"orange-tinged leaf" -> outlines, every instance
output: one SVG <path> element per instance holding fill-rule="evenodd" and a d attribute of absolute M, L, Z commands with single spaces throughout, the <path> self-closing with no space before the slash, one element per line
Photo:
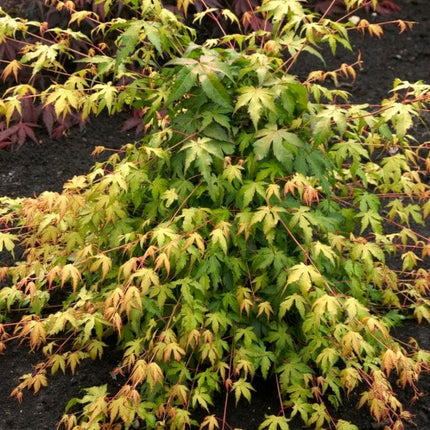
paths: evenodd
<path fill-rule="evenodd" d="M 146 378 L 148 369 L 148 365 L 146 361 L 142 359 L 138 359 L 134 364 L 132 372 L 130 377 L 133 384 L 135 386 L 143 383 L 143 382 Z"/>
<path fill-rule="evenodd" d="M 152 387 L 154 387 L 158 382 L 159 381 L 164 379 L 163 371 L 162 370 L 158 364 L 154 362 L 152 362 L 148 364 L 148 370 L 150 378 L 149 382 Z"/>
<path fill-rule="evenodd" d="M 168 275 L 170 274 L 170 270 L 171 266 L 170 267 L 170 262 L 169 258 L 167 254 L 163 252 L 159 254 L 155 261 L 155 265 L 154 270 L 158 270 L 159 268 L 163 266 L 165 269 Z"/>
<path fill-rule="evenodd" d="M 319 196 L 318 192 L 314 187 L 310 186 L 305 186 L 302 197 L 303 201 L 307 206 L 311 206 L 314 202 L 319 203 Z"/>
<path fill-rule="evenodd" d="M 350 330 L 343 336 L 341 340 L 342 348 L 342 353 L 346 356 L 353 352 L 358 356 L 362 355 L 361 354 L 363 338 L 360 334 L 354 331 Z"/>
<path fill-rule="evenodd" d="M 65 430 L 72 430 L 76 428 L 78 424 L 76 415 L 72 414 L 65 414 L 61 419 L 60 423 L 64 426 Z"/>
<path fill-rule="evenodd" d="M 110 270 L 112 266 L 112 260 L 105 254 L 99 254 L 95 256 L 94 255 L 95 260 L 90 267 L 90 271 L 95 272 L 100 268 L 101 268 L 101 272 L 102 276 L 101 280 L 104 280 L 106 276 Z"/>
<path fill-rule="evenodd" d="M 124 310 L 126 313 L 128 318 L 130 318 L 130 313 L 132 309 L 137 309 L 142 311 L 142 303 L 140 295 L 140 292 L 138 288 L 134 286 L 129 286 L 126 291 L 123 297 L 122 303 L 120 309 L 121 314 Z"/>
<path fill-rule="evenodd" d="M 120 303 L 121 303 L 124 296 L 124 291 L 122 287 L 116 287 L 111 293 L 108 297 L 105 302 L 105 309 L 111 308 L 116 309 Z"/>
<path fill-rule="evenodd" d="M 176 361 L 180 361 L 183 355 L 184 357 L 185 353 L 185 350 L 176 343 L 172 342 L 167 344 L 166 345 L 163 351 L 163 360 L 166 362 L 170 361 L 171 357 L 173 356 L 173 357 Z"/>
<path fill-rule="evenodd" d="M 113 325 L 113 326 L 117 331 L 120 337 L 123 323 L 122 325 L 122 319 L 119 313 L 115 312 L 112 316 L 111 321 Z"/>
<path fill-rule="evenodd" d="M 383 34 L 383 29 L 380 25 L 376 24 L 369 24 L 368 27 L 369 34 L 372 36 L 376 36 L 380 39 Z"/>
<path fill-rule="evenodd" d="M 377 398 L 372 398 L 369 403 L 370 403 L 370 411 L 371 413 L 375 418 L 378 423 L 382 421 L 384 419 L 389 416 L 389 410 L 387 406 L 381 399 Z"/>
<path fill-rule="evenodd" d="M 209 430 L 214 430 L 219 428 L 218 420 L 217 419 L 215 415 L 209 415 L 205 417 L 200 426 L 200 430 L 201 429 L 207 428 Z"/>
<path fill-rule="evenodd" d="M 29 336 L 30 344 L 31 349 L 33 350 L 38 347 L 46 341 L 46 332 L 45 325 L 43 321 L 33 320 L 28 320 L 29 317 L 26 317 L 26 320 L 22 326 L 19 335 L 20 337 L 24 337 Z"/>
<path fill-rule="evenodd" d="M 176 384 L 172 389 L 172 395 L 175 399 L 176 397 L 182 405 L 186 405 L 188 401 L 189 389 L 186 385 L 180 384 Z"/>
<path fill-rule="evenodd" d="M 193 232 L 188 235 L 184 245 L 184 250 L 187 250 L 191 245 L 195 244 L 201 253 L 202 257 L 204 255 L 205 251 L 205 243 L 202 237 L 199 233 L 195 232 Z M 429 248 L 430 250 L 430 245 Z"/>
<path fill-rule="evenodd" d="M 371 317 L 365 317 L 364 319 L 363 317 L 363 322 L 369 330 L 371 334 L 372 333 L 376 330 L 380 332 L 386 340 L 388 340 L 390 336 L 387 328 L 380 320 L 379 322 L 377 318 Z"/>
<path fill-rule="evenodd" d="M 245 310 L 246 315 L 250 315 L 249 314 L 251 310 L 254 305 L 253 301 L 247 298 L 244 298 L 240 303 L 240 308 L 239 306 L 240 314 L 242 314 Z"/>
<path fill-rule="evenodd" d="M 270 317 L 274 312 L 270 302 L 266 301 L 261 303 L 258 305 L 258 310 L 257 317 L 262 316 L 260 315 L 265 314 L 268 322 L 270 319 Z"/>
<path fill-rule="evenodd" d="M 78 282 L 82 280 L 81 275 L 78 269 L 72 264 L 66 264 L 61 270 L 61 286 L 63 287 L 66 281 L 71 280 L 72 282 L 73 292 L 74 290 L 75 293 L 78 286 Z"/>
<path fill-rule="evenodd" d="M 8 78 L 12 73 L 14 77 L 16 82 L 18 82 L 18 73 L 21 69 L 21 65 L 18 60 L 14 59 L 15 60 L 10 61 L 4 69 L 1 76 L 4 82 Z"/>
<path fill-rule="evenodd" d="M 80 351 L 73 351 L 75 352 L 70 352 L 67 357 L 67 363 L 68 367 L 70 367 L 72 374 L 75 374 L 76 370 L 76 368 L 80 363 L 82 359 L 86 358 L 89 355 Z"/>
<path fill-rule="evenodd" d="M 382 356 L 381 360 L 382 362 L 383 367 L 386 373 L 387 377 L 389 377 L 393 368 L 398 369 L 399 360 L 398 359 L 398 354 L 397 354 L 391 349 L 387 349 Z"/>
<path fill-rule="evenodd" d="M 49 386 L 48 385 L 48 383 L 45 370 L 44 370 L 39 373 L 33 376 L 32 377 L 32 383 L 31 385 L 35 394 L 36 393 L 43 387 Z"/>

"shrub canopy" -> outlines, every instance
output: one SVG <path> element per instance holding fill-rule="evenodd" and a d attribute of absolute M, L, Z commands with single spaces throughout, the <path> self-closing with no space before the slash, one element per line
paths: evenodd
<path fill-rule="evenodd" d="M 429 100 L 430 86 L 396 80 L 392 94 L 377 109 L 348 103 L 348 93 L 325 86 L 325 78 L 355 77 L 356 69 L 348 64 L 329 72 L 313 71 L 304 82 L 288 72 L 304 50 L 320 57 L 318 46 L 327 42 L 334 52 L 338 43 L 350 48 L 346 31 L 353 26 L 311 14 L 299 0 L 266 0 L 257 13 L 268 29 L 246 34 L 230 34 L 198 44 L 194 33 L 156 0 L 123 1 L 131 18 L 102 19 L 93 11 L 76 11 L 74 2 L 54 2 L 56 8 L 70 8 L 69 28 L 43 28 L 43 24 L 3 15 L 0 24 L 4 44 L 26 39 L 21 56 L 9 62 L 2 74 L 8 79 L 30 69 L 30 81 L 9 87 L 0 103 L 6 126 L 22 115 L 26 100 L 41 101 L 41 109 L 59 122 L 72 114 L 82 119 L 106 110 L 110 115 L 127 108 L 137 112 L 144 136 L 84 175 L 69 180 L 61 193 L 46 192 L 37 197 L 22 199 L 0 198 L 0 249 L 16 258 L 15 263 L 0 269 L 1 346 L 16 337 L 27 340 L 31 349 L 41 348 L 46 358 L 12 391 L 20 400 L 25 389 L 37 391 L 48 384 L 48 373 L 74 371 L 83 359 L 102 359 L 114 343 L 123 356 L 114 372 L 123 381 L 119 392 L 108 392 L 108 385 L 87 388 L 83 398 L 72 399 L 61 422 L 65 429 L 99 429 L 139 427 L 180 429 L 195 425 L 215 429 L 222 418 L 210 414 L 214 394 L 226 389 L 237 400 L 251 399 L 254 376 L 275 377 L 282 399 L 278 414 L 268 416 L 259 428 L 286 429 L 294 416 L 313 428 L 355 429 L 355 425 L 330 414 L 354 390 L 360 390 L 360 406 L 366 406 L 378 422 L 387 422 L 395 430 L 410 416 L 393 392 L 393 374 L 399 386 L 416 388 L 417 377 L 428 365 L 429 355 L 415 344 L 400 344 L 389 331 L 406 317 L 430 321 L 428 304 L 429 274 L 420 264 L 430 253 L 429 241 L 414 231 L 414 224 L 422 224 L 430 211 L 429 188 L 421 179 L 429 165 L 427 149 L 407 133 Z M 230 11 L 209 9 L 196 16 L 225 17 L 237 23 Z M 378 35 L 383 27 L 362 19 L 356 28 Z M 198 424 L 192 412 L 200 407 L 209 414 Z M 38 88 L 32 83 L 48 75 L 51 85 Z M 43 35 L 31 43 L 27 37 L 35 29 Z M 90 25 L 89 34 L 72 27 Z M 107 17 L 112 2 L 105 2 L 103 11 Z M 351 8 L 364 2 L 348 1 Z M 401 30 L 409 24 L 398 21 Z"/>

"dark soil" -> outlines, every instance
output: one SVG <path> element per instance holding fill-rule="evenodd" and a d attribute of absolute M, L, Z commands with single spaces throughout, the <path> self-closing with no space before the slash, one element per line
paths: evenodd
<path fill-rule="evenodd" d="M 133 134 L 123 134 L 120 130 L 124 117 L 109 118 L 103 117 L 92 120 L 83 131 L 73 130 L 68 137 L 56 141 L 40 135 L 40 144 L 29 142 L 18 151 L 10 152 L 0 151 L 0 195 L 15 197 L 36 195 L 46 190 L 61 191 L 64 182 L 71 177 L 88 172 L 95 160 L 91 155 L 95 146 L 101 145 L 111 148 L 118 148 L 123 144 L 134 140 Z M 363 67 L 355 83 L 342 88 L 352 93 L 352 102 L 376 104 L 388 96 L 395 77 L 413 82 L 421 79 L 430 84 L 430 0 L 396 0 L 403 10 L 384 19 L 400 19 L 418 21 L 413 31 L 398 35 L 398 28 L 394 26 L 386 27 L 383 37 L 379 40 L 352 34 L 354 50 L 361 50 Z M 10 344 L 0 359 L 0 430 L 54 430 L 70 398 L 82 395 L 82 388 L 108 383 L 114 391 L 116 383 L 110 376 L 110 372 L 118 361 L 118 356 L 114 351 L 101 362 L 85 362 L 73 376 L 69 373 L 54 375 L 50 380 L 49 386 L 37 394 L 25 393 L 23 403 L 19 404 L 8 396 L 22 374 L 32 372 L 32 368 L 41 358 L 40 353 L 28 353 L 25 346 Z M 245 402 L 234 408 L 234 399 L 229 399 L 225 429 L 242 428 L 246 430 L 256 430 L 266 414 L 276 414 L 280 408 L 275 385 L 268 382 L 255 381 L 256 390 L 251 406 Z M 407 425 L 408 429 L 430 429 L 430 374 L 425 374 L 421 379 L 419 386 L 424 397 L 409 407 L 414 416 L 414 424 Z M 353 421 L 360 430 L 377 429 L 384 426 L 373 421 L 366 412 L 355 409 L 358 395 L 348 400 L 335 416 Z M 430 331 L 428 326 L 409 322 L 397 331 L 396 336 L 406 341 L 411 337 L 416 338 L 423 348 L 430 349 Z M 328 64 L 332 69 L 345 62 L 353 62 L 357 56 L 341 50 Z M 304 76 L 306 66 L 309 70 L 326 67 L 313 58 L 308 58 L 294 73 Z M 430 139 L 428 127 L 416 127 L 415 134 L 420 142 Z M 224 413 L 224 398 L 220 397 L 213 412 L 222 418 Z M 407 406 L 411 395 L 410 391 L 399 392 L 399 397 Z M 300 424 L 291 423 L 290 428 L 294 430 L 302 428 Z M 368 16 L 369 21 L 381 19 L 377 17 Z M 430 236 L 428 228 L 420 233 Z"/>

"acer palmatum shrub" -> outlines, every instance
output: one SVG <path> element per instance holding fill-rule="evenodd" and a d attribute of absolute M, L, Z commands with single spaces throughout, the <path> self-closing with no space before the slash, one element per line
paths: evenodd
<path fill-rule="evenodd" d="M 86 388 L 84 396 L 71 400 L 59 426 L 66 429 L 151 428 L 223 427 L 224 418 L 210 413 L 214 394 L 224 390 L 237 400 L 252 398 L 254 376 L 275 377 L 280 395 L 279 409 L 263 421 L 259 427 L 287 429 L 293 416 L 312 428 L 357 429 L 354 424 L 337 418 L 334 411 L 352 391 L 360 391 L 359 406 L 389 428 L 400 429 L 411 416 L 395 394 L 394 386 L 411 387 L 415 397 L 419 396 L 416 384 L 420 374 L 428 370 L 429 356 L 414 340 L 404 345 L 391 336 L 391 329 L 407 317 L 429 322 L 429 274 L 420 264 L 430 256 L 430 243 L 410 226 L 424 222 L 430 212 L 429 187 L 421 178 L 430 168 L 427 143 L 416 142 L 408 133 L 417 117 L 428 108 L 430 86 L 396 80 L 392 95 L 376 107 L 349 104 L 347 92 L 324 87 L 325 78 L 354 77 L 359 63 L 328 72 L 314 71 L 303 82 L 288 72 L 304 50 L 318 57 L 321 43 L 349 45 L 346 28 L 351 26 L 310 13 L 299 0 L 265 2 L 258 12 L 271 30 L 229 35 L 196 44 L 195 34 L 157 1 L 125 2 L 138 18 L 98 22 L 92 32 L 114 38 L 114 55 L 104 46 L 82 56 L 78 70 L 65 74 L 35 95 L 60 117 L 77 112 L 83 120 L 91 114 L 119 112 L 125 107 L 140 109 L 144 137 L 85 174 L 67 182 L 62 193 L 45 192 L 33 199 L 0 198 L 0 249 L 13 255 L 16 247 L 25 252 L 14 265 L 0 268 L 1 349 L 17 338 L 46 356 L 32 374 L 24 375 L 11 395 L 24 402 L 26 390 L 38 391 L 49 384 L 49 373 L 74 371 L 84 359 L 101 360 L 112 343 L 124 354 L 113 372 L 123 382 L 118 392 L 108 392 L 107 385 Z M 55 53 L 69 54 L 65 44 L 27 61 L 35 79 L 41 71 L 58 72 Z M 22 84 L 9 88 L 10 97 L 2 99 L 2 109 L 13 114 L 17 96 L 32 88 Z M 360 20 L 357 30 L 380 36 L 384 26 Z M 197 422 L 193 410 L 206 409 L 208 415 Z M 27 24 L 8 16 L 9 27 Z M 61 304 L 54 297 L 58 289 L 67 297 Z M 388 257 L 399 262 L 397 269 L 387 264 Z M 86 40 L 79 32 L 71 32 L 73 39 Z M 402 32 L 410 23 L 395 21 Z M 74 11 L 70 18 L 77 22 L 82 15 Z"/>

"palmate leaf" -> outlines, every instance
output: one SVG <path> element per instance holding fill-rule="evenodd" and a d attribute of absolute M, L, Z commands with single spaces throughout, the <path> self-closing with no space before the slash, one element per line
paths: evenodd
<path fill-rule="evenodd" d="M 186 152 L 184 168 L 185 172 L 189 170 L 191 166 L 195 166 L 203 177 L 209 189 L 210 194 L 214 198 L 216 198 L 216 186 L 217 180 L 211 173 L 211 167 L 213 164 L 215 158 L 220 160 L 223 159 L 225 154 L 230 152 L 233 146 L 229 143 L 225 142 L 221 143 L 213 140 L 207 137 L 201 137 L 196 140 L 192 140 L 185 144 L 182 148 Z"/>
<path fill-rule="evenodd" d="M 321 273 L 316 270 L 313 266 L 304 264 L 305 263 L 299 263 L 289 269 L 289 273 L 286 286 L 291 284 L 296 283 L 306 291 L 307 291 L 311 288 L 313 283 L 320 284 L 323 279 Z"/>
<path fill-rule="evenodd" d="M 307 422 L 307 425 L 310 426 L 313 424 L 315 429 L 321 429 L 326 421 L 329 422 L 330 418 L 328 412 L 324 403 L 313 403 L 312 407 L 314 411 Z"/>
<path fill-rule="evenodd" d="M 210 395 L 207 388 L 203 387 L 197 387 L 193 393 L 191 402 L 194 408 L 197 404 L 198 404 L 208 412 L 209 412 L 209 405 L 213 405 L 213 403 Z"/>
<path fill-rule="evenodd" d="M 382 234 L 382 219 L 381 215 L 373 210 L 371 209 L 370 209 L 365 212 L 357 215 L 361 220 L 361 227 L 360 234 L 364 232 L 369 225 L 371 226 L 373 232 L 380 234 Z"/>
<path fill-rule="evenodd" d="M 357 426 L 347 421 L 340 419 L 342 420 L 338 420 L 336 427 L 337 430 L 359 430 Z"/>
<path fill-rule="evenodd" d="M 276 369 L 279 375 L 281 386 L 288 387 L 295 386 L 299 387 L 303 387 L 307 378 L 315 372 L 299 357 L 295 354 L 291 354 L 290 356 L 286 357 L 285 362 Z"/>
<path fill-rule="evenodd" d="M 212 430 L 219 429 L 219 426 L 218 421 L 215 415 L 209 415 L 205 417 L 200 426 L 200 429 L 207 428 L 207 430 Z"/>
<path fill-rule="evenodd" d="M 224 253 L 227 254 L 228 250 L 227 236 L 226 235 L 224 231 L 220 228 L 215 228 L 210 234 L 212 241 L 213 244 L 218 244 Z"/>
<path fill-rule="evenodd" d="M 301 294 L 295 293 L 286 298 L 280 305 L 278 315 L 281 320 L 285 315 L 291 308 L 293 304 L 303 319 L 305 318 L 306 310 L 307 303 L 304 297 Z"/>
<path fill-rule="evenodd" d="M 254 87 L 248 86 L 238 89 L 241 94 L 238 98 L 234 111 L 235 113 L 242 107 L 246 106 L 254 126 L 256 130 L 264 108 L 275 113 L 276 111 L 276 107 L 273 100 L 276 98 L 274 91 L 268 88 Z"/>
<path fill-rule="evenodd" d="M 199 80 L 203 90 L 208 97 L 213 101 L 221 106 L 225 108 L 232 109 L 232 104 L 231 99 L 229 94 L 218 78 L 216 74 L 212 72 L 213 73 L 199 74 Z"/>
<path fill-rule="evenodd" d="M 214 55 L 210 53 L 203 53 L 198 60 L 191 58 L 177 58 L 170 61 L 166 64 L 171 65 L 180 66 L 180 70 L 178 74 L 170 96 L 167 103 L 177 100 L 193 87 L 196 82 L 197 77 L 204 93 L 208 98 L 224 108 L 229 113 L 232 109 L 232 104 L 231 97 L 218 76 L 226 76 L 231 80 L 231 72 L 227 64 L 219 60 L 218 56 Z"/>
<path fill-rule="evenodd" d="M 301 3 L 297 1 L 273 0 L 269 2 L 265 2 L 259 9 L 258 8 L 259 12 L 267 12 L 271 15 L 273 15 L 272 19 L 276 22 L 283 20 L 291 11 L 295 15 L 303 15 L 304 12 Z"/>
<path fill-rule="evenodd" d="M 18 240 L 17 236 L 10 233 L 4 233 L 0 231 L 0 252 L 4 250 L 5 248 L 8 252 L 13 250 L 15 246 L 14 242 Z"/>
<path fill-rule="evenodd" d="M 338 258 L 338 257 L 334 250 L 329 246 L 324 244 L 317 240 L 311 250 L 312 255 L 314 259 L 323 256 L 328 260 L 329 260 L 334 267 L 336 263 L 335 263 Z"/>
<path fill-rule="evenodd" d="M 300 228 L 304 237 L 305 243 L 310 243 L 313 235 L 317 228 L 321 226 L 321 221 L 315 213 L 311 211 L 309 207 L 301 206 L 296 210 L 294 214 L 291 218 L 289 226 L 291 228 Z"/>
<path fill-rule="evenodd" d="M 197 75 L 194 67 L 187 66 L 189 67 L 182 67 L 176 78 L 174 85 L 173 85 L 169 96 L 167 100 L 166 104 L 171 105 L 174 101 L 178 100 L 190 90 L 196 82 L 197 78 Z"/>
<path fill-rule="evenodd" d="M 23 48 L 24 54 L 21 59 L 21 64 L 31 63 L 32 73 L 32 78 L 44 68 L 65 71 L 64 66 L 56 59 L 62 54 L 66 54 L 66 49 L 65 44 L 57 43 L 50 45 L 39 43 L 33 45 L 29 44 Z"/>
<path fill-rule="evenodd" d="M 333 166 L 330 159 L 325 155 L 324 151 L 317 149 L 308 151 L 306 150 L 299 151 L 297 156 L 294 161 L 294 168 L 300 173 L 306 176 L 311 175 L 315 177 L 320 181 L 322 189 L 326 194 L 330 194 L 330 182 L 334 181 L 333 176 Z"/>
<path fill-rule="evenodd" d="M 359 207 L 361 212 L 365 212 L 369 210 L 371 210 L 378 213 L 381 202 L 377 195 L 366 192 L 363 192 L 362 194 L 358 196 L 355 200 L 355 202 L 359 202 Z"/>
<path fill-rule="evenodd" d="M 364 261 L 368 261 L 369 265 L 374 259 L 376 259 L 384 263 L 385 259 L 385 255 L 380 246 L 375 243 L 370 242 L 362 243 L 356 242 L 352 248 L 351 253 L 351 257 L 353 260 L 360 259 Z"/>
<path fill-rule="evenodd" d="M 413 118 L 416 114 L 413 107 L 411 105 L 400 103 L 393 103 L 386 109 L 384 109 L 381 115 L 387 121 L 391 121 L 396 133 L 398 138 L 403 138 L 406 134 L 408 130 L 412 127 L 413 123 Z"/>
<path fill-rule="evenodd" d="M 316 147 L 322 143 L 326 142 L 328 138 L 332 132 L 331 123 L 331 116 L 322 114 L 315 118 L 312 124 L 312 130 L 313 134 L 314 146 Z"/>
<path fill-rule="evenodd" d="M 145 23 L 145 20 L 132 20 L 128 21 L 129 25 L 128 27 L 119 38 L 119 42 L 120 46 L 116 56 L 115 63 L 115 70 L 118 70 L 130 58 L 131 54 L 136 51 L 136 47 L 139 42 L 139 38 L 143 27 Z"/>
<path fill-rule="evenodd" d="M 267 418 L 263 422 L 258 428 L 258 430 L 268 429 L 269 430 L 289 430 L 288 420 L 285 416 L 267 415 L 264 417 Z"/>
<path fill-rule="evenodd" d="M 278 129 L 277 124 L 270 124 L 269 126 L 257 132 L 255 137 L 258 138 L 254 144 L 254 152 L 255 150 L 257 161 L 266 158 L 269 154 L 271 148 L 274 156 L 277 160 L 288 165 L 291 165 L 292 158 L 297 152 L 297 148 L 302 147 L 302 142 L 300 138 L 293 133 L 290 132 L 285 129 Z"/>
<path fill-rule="evenodd" d="M 250 402 L 251 402 L 251 390 L 255 392 L 255 390 L 250 383 L 245 380 L 244 378 L 240 378 L 240 379 L 234 382 L 233 385 L 233 390 L 235 394 L 236 405 L 237 405 L 241 397 L 243 397 Z"/>
<path fill-rule="evenodd" d="M 163 54 L 162 40 L 161 37 L 160 24 L 153 22 L 144 22 L 143 25 L 144 31 L 145 29 L 145 34 L 148 39 L 155 47 L 158 53 L 162 56 Z"/>
<path fill-rule="evenodd" d="M 266 194 L 265 191 L 265 183 L 262 181 L 257 182 L 249 181 L 245 181 L 245 182 L 240 191 L 240 194 L 243 195 L 243 207 L 247 206 L 253 201 L 256 194 L 264 199 Z"/>
<path fill-rule="evenodd" d="M 230 164 L 225 167 L 225 168 L 222 175 L 223 179 L 227 179 L 230 184 L 235 180 L 240 181 L 238 182 L 242 183 L 242 171 L 244 170 L 243 166 Z"/>
<path fill-rule="evenodd" d="M 51 104 L 54 106 L 56 116 L 65 118 L 67 114 L 71 113 L 73 109 L 77 109 L 80 103 L 81 95 L 80 91 L 78 90 L 62 88 L 57 91 L 52 91 L 46 99 L 45 103 L 45 107 Z M 101 90 L 99 91 L 94 91 L 94 94 L 89 97 L 93 97 L 93 102 L 97 101 L 100 98 L 105 96 L 103 95 L 98 95 L 109 85 L 101 85 L 94 87 L 94 90 Z M 115 87 L 111 86 L 111 91 L 116 91 Z M 112 101 L 111 99 L 110 103 L 109 108 L 111 107 Z M 109 105 L 105 103 L 105 106 Z"/>

